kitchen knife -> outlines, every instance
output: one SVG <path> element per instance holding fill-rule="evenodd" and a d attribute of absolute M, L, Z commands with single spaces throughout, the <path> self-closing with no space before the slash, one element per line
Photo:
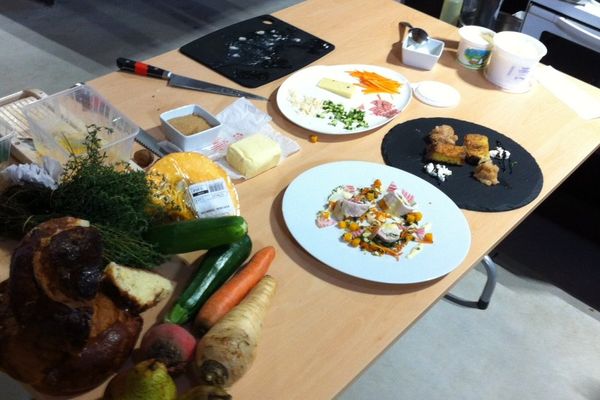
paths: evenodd
<path fill-rule="evenodd" d="M 159 144 L 158 140 L 148 133 L 141 128 L 140 128 L 138 133 L 135 137 L 134 140 L 158 156 L 161 157 L 165 156 L 168 153 L 163 150 Z"/>
<path fill-rule="evenodd" d="M 223 95 L 237 97 L 245 97 L 250 99 L 254 99 L 268 101 L 267 98 L 254 94 L 194 79 L 174 74 L 170 71 L 140 62 L 124 58 L 118 58 L 116 61 L 118 67 L 122 70 L 135 73 L 139 75 L 152 77 L 167 80 L 169 86 L 191 89 L 201 91 Z"/>

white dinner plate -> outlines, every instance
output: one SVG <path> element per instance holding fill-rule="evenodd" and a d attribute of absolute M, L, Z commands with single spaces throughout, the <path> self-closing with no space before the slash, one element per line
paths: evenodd
<path fill-rule="evenodd" d="M 285 117 L 297 125 L 314 132 L 329 134 L 353 134 L 368 131 L 380 127 L 395 118 L 398 114 L 392 117 L 378 116 L 368 110 L 373 107 L 372 102 L 379 98 L 389 102 L 399 111 L 403 111 L 410 101 L 411 97 L 411 88 L 409 82 L 403 75 L 387 68 L 371 65 L 350 64 L 346 65 L 324 66 L 314 66 L 303 69 L 295 73 L 285 80 L 278 90 L 276 99 L 278 107 Z M 347 130 L 339 122 L 335 127 L 329 124 L 330 120 L 303 113 L 291 100 L 292 92 L 299 98 L 312 98 L 320 101 L 329 100 L 337 104 L 342 104 L 347 109 L 363 107 L 366 113 L 364 117 L 369 126 Z M 359 79 L 351 76 L 348 72 L 355 70 L 375 72 L 387 78 L 395 80 L 401 83 L 400 93 L 396 94 L 381 93 L 377 94 L 362 94 L 362 88 L 358 87 L 352 98 L 349 99 L 316 86 L 322 78 L 329 78 L 348 83 L 358 83 Z"/>
<path fill-rule="evenodd" d="M 313 256 L 330 267 L 349 275 L 371 281 L 396 284 L 404 284 L 428 281 L 442 276 L 453 270 L 462 262 L 470 247 L 471 237 L 469 226 L 462 212 L 451 199 L 433 185 L 407 172 L 391 167 L 374 163 L 358 161 L 342 161 L 320 165 L 304 172 L 294 179 L 285 192 L 282 206 L 284 220 L 291 234 L 302 247 Z M 349 184 L 358 187 L 370 186 L 375 179 L 381 179 L 384 190 L 393 181 L 399 190 L 403 189 L 414 195 L 418 209 L 423 215 L 422 224 L 430 223 L 434 244 L 423 244 L 423 250 L 413 258 L 406 257 L 414 244 L 408 245 L 398 261 L 391 256 L 376 256 L 348 245 L 341 240 L 342 231 L 334 225 L 320 229 L 315 224 L 317 212 L 323 209 L 329 195 L 336 186 Z"/>

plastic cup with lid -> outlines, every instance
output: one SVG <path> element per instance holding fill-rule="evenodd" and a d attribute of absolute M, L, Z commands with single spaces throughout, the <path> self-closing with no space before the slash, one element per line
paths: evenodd
<path fill-rule="evenodd" d="M 538 40 L 528 35 L 519 32 L 505 31 L 495 35 L 493 42 L 494 44 L 490 60 L 484 72 L 484 74 L 489 81 L 505 90 L 510 92 L 521 93 L 528 91 L 531 86 L 531 77 L 536 66 L 540 60 L 547 52 L 546 46 Z"/>
<path fill-rule="evenodd" d="M 457 55 L 458 62 L 465 67 L 471 69 L 481 69 L 486 65 L 492 49 L 492 42 L 495 32 L 490 29 L 484 27 L 473 25 L 464 26 L 459 29 L 460 40 Z"/>

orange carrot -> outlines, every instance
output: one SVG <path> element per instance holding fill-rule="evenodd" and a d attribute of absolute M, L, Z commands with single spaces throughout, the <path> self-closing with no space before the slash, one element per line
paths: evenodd
<path fill-rule="evenodd" d="M 366 71 L 349 71 L 350 75 L 359 79 L 360 83 L 356 85 L 363 87 L 363 93 L 367 94 L 370 93 L 386 93 L 395 94 L 399 93 L 398 89 L 403 85 L 399 82 L 385 77 L 374 72 Z"/>
<path fill-rule="evenodd" d="M 220 319 L 229 311 L 243 300 L 250 291 L 266 274 L 275 256 L 275 247 L 269 246 L 256 252 L 244 267 L 209 298 L 200 309 L 195 318 L 194 325 L 194 329 L 200 337 L 205 333 Z"/>

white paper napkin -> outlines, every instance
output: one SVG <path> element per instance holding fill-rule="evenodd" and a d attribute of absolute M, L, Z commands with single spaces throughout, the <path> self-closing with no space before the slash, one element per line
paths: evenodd
<path fill-rule="evenodd" d="M 49 157 L 43 157 L 43 162 L 42 166 L 30 163 L 24 164 L 13 164 L 4 169 L 0 173 L 10 184 L 21 185 L 28 183 L 36 184 L 42 187 L 48 188 L 53 190 L 57 188 L 59 179 L 63 171 L 61 163 Z"/>
<path fill-rule="evenodd" d="M 579 115 L 582 119 L 589 119 L 600 118 L 600 96 L 594 96 L 582 90 L 572 83 L 566 75 L 550 66 L 543 66 L 539 65 L 536 71 L 536 77 L 539 83 L 551 92 Z"/>

